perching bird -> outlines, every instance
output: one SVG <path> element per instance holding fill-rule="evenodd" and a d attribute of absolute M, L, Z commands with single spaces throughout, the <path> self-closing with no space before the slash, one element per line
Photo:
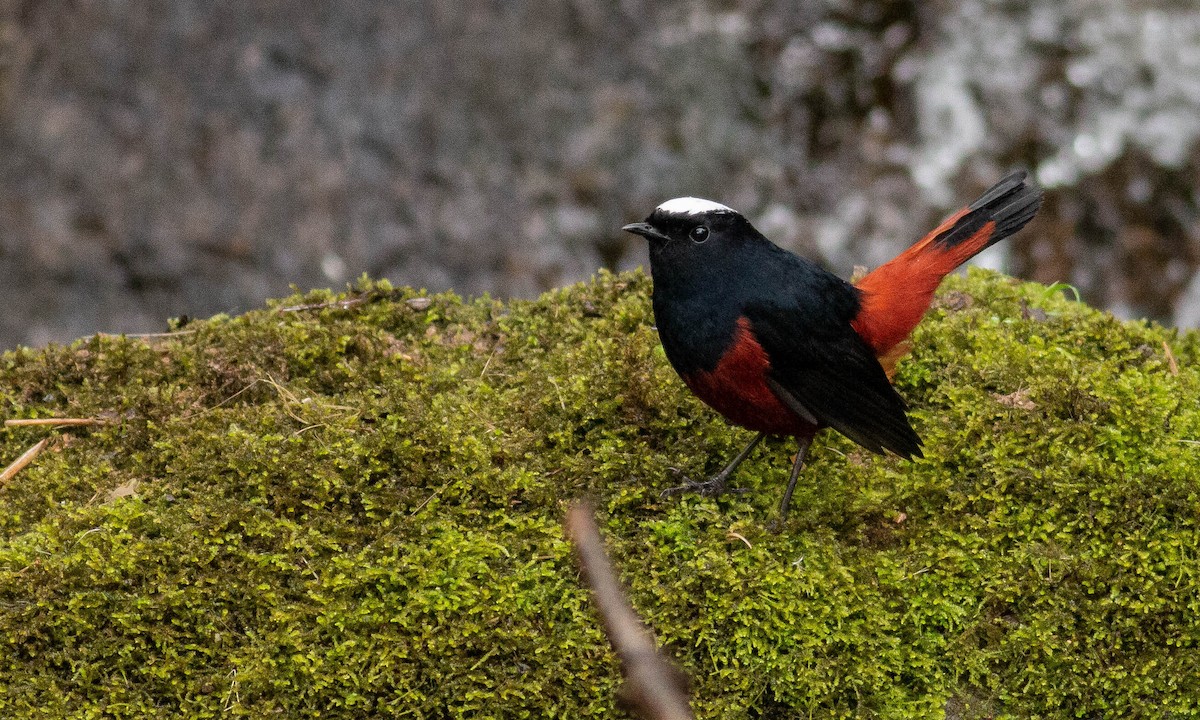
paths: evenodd
<path fill-rule="evenodd" d="M 710 496 L 725 491 L 729 477 L 766 434 L 795 436 L 800 445 L 780 507 L 780 521 L 786 514 L 807 451 L 816 432 L 828 426 L 875 453 L 891 452 L 907 459 L 922 456 L 920 439 L 908 421 L 905 403 L 889 382 L 897 360 L 907 352 L 907 338 L 927 310 L 943 277 L 980 251 L 1021 229 L 1039 209 L 1043 194 L 1020 172 L 1013 172 L 894 259 L 852 284 L 767 240 L 737 211 L 711 201 L 687 197 L 665 201 L 645 220 L 622 228 L 649 240 L 655 321 L 668 360 L 695 395 L 734 423 L 759 433 L 723 470 L 706 481 L 683 486 Z"/>

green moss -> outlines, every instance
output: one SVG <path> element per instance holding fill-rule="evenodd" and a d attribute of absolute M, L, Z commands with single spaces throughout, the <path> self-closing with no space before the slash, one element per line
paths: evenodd
<path fill-rule="evenodd" d="M 696 708 L 702 717 L 1187 717 L 1200 715 L 1200 407 L 1200 339 L 1143 323 L 1122 323 L 1038 286 L 975 271 L 949 281 L 896 378 L 927 448 L 922 462 L 874 457 L 829 432 L 819 438 L 784 533 L 767 532 L 788 468 L 789 441 L 773 440 L 749 460 L 736 480 L 751 492 L 717 498 L 659 499 L 680 472 L 696 477 L 715 470 L 746 438 L 692 398 L 667 366 L 652 326 L 647 277 L 610 275 L 527 302 L 464 301 L 363 281 L 345 296 L 322 292 L 288 298 L 261 312 L 188 324 L 168 339 L 98 338 L 0 357 L 0 395 L 5 417 L 104 416 L 113 424 L 70 431 L 0 492 L 0 717 L 612 717 L 617 670 L 573 567 L 559 524 L 567 500 L 586 496 L 598 500 L 608 541 L 635 605 L 696 681 Z M 49 431 L 14 427 L 0 436 L 0 455 L 10 461 Z"/>

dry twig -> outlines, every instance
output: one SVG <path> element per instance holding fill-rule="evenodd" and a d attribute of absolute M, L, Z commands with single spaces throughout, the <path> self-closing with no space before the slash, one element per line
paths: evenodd
<path fill-rule="evenodd" d="M 17 474 L 34 460 L 45 448 L 49 443 L 52 438 L 44 438 L 32 446 L 0 472 L 0 486 L 2 486 L 11 480 Z"/>
<path fill-rule="evenodd" d="M 115 421 L 115 417 L 71 418 L 52 418 L 43 418 L 8 419 L 4 421 L 4 427 L 51 427 L 57 429 L 71 427 L 85 427 L 106 425 Z M 36 458 L 52 440 L 59 436 L 44 438 L 32 446 L 0 472 L 0 487 L 7 483 Z"/>
<path fill-rule="evenodd" d="M 9 419 L 4 421 L 5 427 L 40 426 L 64 427 L 85 426 L 93 426 L 106 424 L 110 421 L 102 418 L 33 418 L 31 419 Z"/>
<path fill-rule="evenodd" d="M 158 332 L 136 333 L 117 333 L 99 332 L 91 337 L 110 339 L 131 338 L 138 339 L 153 340 L 183 336 L 191 335 L 197 332 L 195 329 L 181 329 L 172 331 Z"/>
<path fill-rule="evenodd" d="M 577 561 L 586 583 L 590 587 L 607 636 L 620 660 L 625 682 L 619 692 L 619 698 L 629 711 L 644 720 L 690 720 L 694 718 L 689 705 L 688 679 L 678 668 L 658 651 L 652 634 L 636 614 L 617 578 L 606 554 L 590 506 L 577 502 L 568 512 L 565 524 L 567 534 L 575 547 Z"/>
<path fill-rule="evenodd" d="M 276 308 L 276 311 L 281 313 L 307 311 L 334 308 L 346 310 L 364 303 L 369 299 L 367 296 L 356 296 L 350 298 L 289 306 Z"/>

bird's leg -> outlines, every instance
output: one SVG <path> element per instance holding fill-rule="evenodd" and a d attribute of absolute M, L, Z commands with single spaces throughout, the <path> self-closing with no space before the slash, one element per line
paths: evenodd
<path fill-rule="evenodd" d="M 780 504 L 777 527 L 781 527 L 786 518 L 794 490 L 808 450 L 814 437 L 800 437 L 800 443 L 786 489 Z"/>
<path fill-rule="evenodd" d="M 760 432 L 736 457 L 719 472 L 707 480 L 699 482 L 688 480 L 685 484 L 664 490 L 660 495 L 664 497 L 685 492 L 696 492 L 705 496 L 716 496 L 726 491 L 728 479 L 749 454 L 763 439 L 766 433 Z"/>

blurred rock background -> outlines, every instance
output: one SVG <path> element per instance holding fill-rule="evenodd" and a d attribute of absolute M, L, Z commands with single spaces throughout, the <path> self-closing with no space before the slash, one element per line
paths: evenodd
<path fill-rule="evenodd" d="M 1029 167 L 1050 192 L 1040 219 L 984 261 L 1026 278 L 1073 283 L 1089 301 L 1120 314 L 1200 325 L 1200 197 L 1197 190 L 1200 124 L 1200 9 L 1192 1 L 1040 0 L 1027 1 L 733 0 L 722 2 L 547 0 L 0 0 L 0 282 L 7 311 L 0 315 L 0 347 L 67 340 L 96 331 L 161 331 L 168 316 L 243 311 L 297 287 L 341 286 L 361 273 L 431 289 L 521 297 L 586 277 L 599 267 L 628 268 L 646 262 L 642 242 L 617 230 L 667 198 L 685 193 L 709 197 L 741 209 L 772 238 L 841 272 L 883 261 L 1013 166 Z"/>

